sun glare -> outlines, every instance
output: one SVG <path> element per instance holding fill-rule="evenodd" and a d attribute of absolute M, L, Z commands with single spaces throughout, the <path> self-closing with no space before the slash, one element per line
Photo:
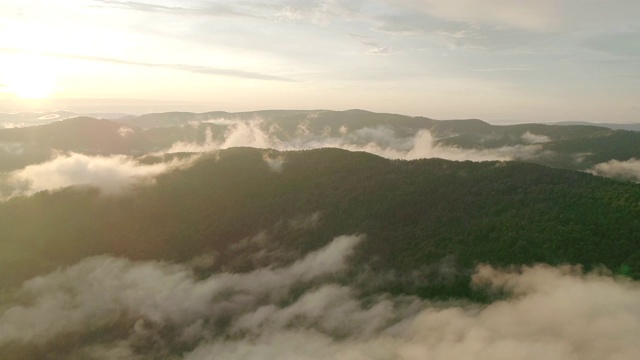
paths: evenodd
<path fill-rule="evenodd" d="M 53 93 L 55 89 L 51 84 L 44 82 L 27 80 L 8 86 L 9 93 L 10 92 L 21 98 L 26 99 L 40 99 L 49 97 Z"/>
<path fill-rule="evenodd" d="M 53 72 L 49 70 L 51 64 L 42 58 L 15 58 L 10 67 L 12 71 L 0 77 L 0 81 L 3 85 L 3 91 L 24 99 L 40 99 L 48 97 L 57 90 Z M 19 62 L 16 60 L 24 60 Z"/>

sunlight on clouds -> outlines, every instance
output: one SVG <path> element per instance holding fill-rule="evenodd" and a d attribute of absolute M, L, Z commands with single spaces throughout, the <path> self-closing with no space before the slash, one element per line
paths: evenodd
<path fill-rule="evenodd" d="M 31 165 L 19 170 L 14 171 L 8 174 L 6 186 L 12 189 L 11 193 L 5 194 L 7 199 L 14 196 L 31 195 L 41 191 L 49 190 L 54 191 L 67 187 L 80 185 L 97 187 L 105 194 L 113 195 L 121 193 L 137 185 L 153 183 L 155 176 L 163 173 L 189 164 L 190 159 L 174 161 L 150 165 L 141 164 L 124 155 L 110 156 L 90 156 L 74 153 L 66 155 L 60 155 L 53 159 L 43 163 Z"/>

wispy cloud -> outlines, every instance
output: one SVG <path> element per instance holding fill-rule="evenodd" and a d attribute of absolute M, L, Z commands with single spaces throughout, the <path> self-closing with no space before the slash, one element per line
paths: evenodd
<path fill-rule="evenodd" d="M 197 14 L 197 9 L 175 6 L 169 6 L 144 2 L 129 1 L 107 0 L 90 0 L 94 3 L 98 3 L 104 6 L 135 10 L 139 11 L 152 12 L 163 12 L 179 14 L 188 14 L 192 15 Z"/>
<path fill-rule="evenodd" d="M 263 80 L 282 81 L 289 82 L 294 80 L 285 77 L 235 69 L 230 69 L 216 68 L 204 66 L 180 64 L 168 64 L 141 62 L 114 58 L 67 54 L 45 54 L 48 56 L 52 56 L 70 58 L 84 60 L 136 66 L 153 67 L 164 68 L 185 71 L 195 73 L 211 75 L 227 76 L 234 77 L 252 79 Z"/>
<path fill-rule="evenodd" d="M 503 72 L 524 71 L 530 71 L 532 70 L 531 66 L 523 65 L 521 66 L 502 67 L 496 68 L 477 68 L 473 69 L 474 71 L 483 72 Z"/>
<path fill-rule="evenodd" d="M 362 44 L 370 48 L 366 51 L 367 54 L 376 55 L 389 55 L 392 51 L 389 47 L 380 46 L 378 43 L 370 41 L 363 41 Z"/>
<path fill-rule="evenodd" d="M 196 65 L 180 64 L 172 64 L 143 62 L 116 58 L 104 57 L 76 54 L 54 53 L 49 52 L 43 53 L 30 52 L 18 49 L 0 48 L 0 52 L 21 53 L 29 53 L 44 56 L 90 61 L 124 65 L 170 69 L 201 74 L 223 76 L 251 79 L 288 82 L 293 82 L 294 80 L 286 77 L 236 69 L 220 68 Z"/>
<path fill-rule="evenodd" d="M 22 155 L 24 152 L 25 144 L 18 142 L 0 142 L 0 154 Z M 11 128 L 20 127 L 20 124 L 4 123 L 0 123 L 0 129 L 5 128 Z"/>
<path fill-rule="evenodd" d="M 106 7 L 112 7 L 137 11 L 156 13 L 165 13 L 177 15 L 204 16 L 209 16 L 224 17 L 228 16 L 251 17 L 257 18 L 262 17 L 250 13 L 237 10 L 237 5 L 232 3 L 204 1 L 198 2 L 195 7 L 172 6 L 146 2 L 134 1 L 104 0 L 91 0 L 95 3 L 99 3 Z"/>
<path fill-rule="evenodd" d="M 284 163 L 285 163 L 285 160 L 284 156 L 280 155 L 273 157 L 270 154 L 266 153 L 263 155 L 263 159 L 271 171 L 278 173 L 282 172 Z"/>
<path fill-rule="evenodd" d="M 637 60 L 640 56 L 640 32 L 635 32 L 625 31 L 623 32 L 614 32 L 602 34 L 588 39 L 585 44 L 588 48 L 616 56 L 629 57 L 633 58 Z"/>
<path fill-rule="evenodd" d="M 92 0 L 103 6 L 152 13 L 163 13 L 175 15 L 218 17 L 245 17 L 273 21 L 307 21 L 312 24 L 323 26 L 327 26 L 337 19 L 351 16 L 355 11 L 353 4 L 337 0 L 303 1 L 292 2 L 288 1 L 262 2 L 257 1 L 251 2 L 199 1 L 192 2 L 192 6 L 188 7 L 182 6 L 182 3 L 176 1 L 174 5 L 164 5 L 153 3 L 137 1 L 103 0 Z"/>
<path fill-rule="evenodd" d="M 481 23 L 525 29 L 535 31 L 546 31 L 556 26 L 558 21 L 556 17 L 558 5 L 556 1 L 549 0 L 537 1 L 524 1 L 514 2 L 506 0 L 494 0 L 479 2 L 471 0 L 403 0 L 395 2 L 401 6 L 407 6 L 430 15 L 448 20 L 472 23 Z"/>

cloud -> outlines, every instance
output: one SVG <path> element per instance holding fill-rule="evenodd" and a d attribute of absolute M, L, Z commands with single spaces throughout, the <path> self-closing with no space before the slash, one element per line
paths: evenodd
<path fill-rule="evenodd" d="M 530 144 L 534 144 L 550 142 L 552 140 L 547 136 L 534 134 L 529 131 L 526 131 L 521 137 L 523 140 Z"/>
<path fill-rule="evenodd" d="M 0 129 L 5 129 L 18 128 L 30 126 L 29 124 L 23 123 L 4 122 L 3 122 L 1 123 L 0 124 Z"/>
<path fill-rule="evenodd" d="M 303 1 L 244 2 L 234 3 L 219 1 L 196 1 L 190 6 L 184 6 L 182 2 L 171 1 L 166 5 L 135 1 L 101 0 L 94 0 L 103 6 L 152 13 L 162 13 L 181 16 L 222 17 L 241 17 L 265 20 L 288 21 L 305 21 L 317 25 L 326 26 L 332 23 L 335 19 L 348 18 L 358 9 L 357 2 L 352 1 L 348 2 L 337 0 Z"/>
<path fill-rule="evenodd" d="M 91 0 L 94 2 L 102 4 L 105 6 L 126 9 L 153 13 L 158 12 L 168 13 L 180 15 L 184 14 L 193 15 L 199 14 L 198 13 L 197 9 L 177 6 L 170 6 L 143 2 L 133 1 L 104 0 L 103 0 Z"/>
<path fill-rule="evenodd" d="M 587 40 L 585 44 L 588 48 L 614 55 L 620 56 L 637 58 L 640 54 L 640 32 L 618 32 L 616 33 L 606 33 L 595 36 Z"/>
<path fill-rule="evenodd" d="M 55 120 L 60 118 L 61 116 L 58 114 L 48 114 L 37 118 L 37 120 Z"/>
<path fill-rule="evenodd" d="M 114 58 L 64 53 L 44 52 L 35 52 L 18 49 L 12 49 L 0 48 L 0 51 L 11 52 L 34 54 L 44 56 L 83 60 L 88 61 L 100 62 L 124 65 L 170 69 L 200 74 L 223 76 L 260 80 L 289 82 L 293 82 L 294 80 L 286 77 L 245 70 L 226 68 L 216 68 L 208 66 L 184 64 L 153 63 Z"/>
<path fill-rule="evenodd" d="M 640 285 L 636 282 L 595 273 L 584 274 L 579 267 L 554 267 L 542 265 L 503 270 L 484 265 L 477 268 L 472 280 L 472 286 L 507 293 L 506 298 L 487 304 L 456 302 L 431 302 L 414 298 L 382 294 L 361 298 L 354 288 L 321 277 L 345 270 L 347 257 L 362 238 L 356 237 L 339 237 L 326 247 L 285 268 L 259 270 L 242 274 L 217 274 L 198 280 L 188 266 L 158 262 L 136 262 L 105 256 L 90 258 L 70 267 L 26 282 L 12 302 L 4 303 L 0 323 L 0 346 L 21 343 L 34 349 L 54 349 L 68 357 L 104 359 L 127 358 L 226 359 L 401 359 L 546 359 L 555 360 L 636 359 L 640 349 L 637 337 L 640 332 Z M 68 345 L 55 340 L 70 333 L 85 342 Z M 297 287 L 298 281 L 313 281 L 304 287 Z"/>
<path fill-rule="evenodd" d="M 388 55 L 391 53 L 391 49 L 390 49 L 386 47 L 375 47 L 370 49 L 365 53 L 372 55 Z"/>
<path fill-rule="evenodd" d="M 181 153 L 185 152 L 190 153 L 195 153 L 208 152 L 219 149 L 222 145 L 220 143 L 213 140 L 213 134 L 209 126 L 205 131 L 205 139 L 202 143 L 184 142 L 178 142 L 174 143 L 171 147 L 162 153 Z"/>
<path fill-rule="evenodd" d="M 201 2 L 198 6 L 190 7 L 156 4 L 144 2 L 134 1 L 102 0 L 92 0 L 95 2 L 100 3 L 104 6 L 144 12 L 157 13 L 166 13 L 174 15 L 207 16 L 223 17 L 228 16 L 255 17 L 257 16 L 245 12 L 239 11 L 234 7 L 222 2 L 216 3 L 211 1 Z M 184 3 L 178 2 L 174 2 L 181 5 Z"/>
<path fill-rule="evenodd" d="M 199 281 L 189 266 L 157 262 L 134 262 L 121 258 L 102 256 L 88 258 L 73 266 L 25 282 L 20 291 L 20 297 L 32 299 L 26 304 L 16 304 L 5 307 L 0 319 L 0 346 L 13 342 L 43 344 L 62 335 L 95 328 L 112 326 L 122 316 L 129 317 L 134 331 L 142 334 L 151 324 L 172 324 L 180 327 L 181 336 L 203 336 L 207 334 L 195 334 L 195 328 L 204 320 L 209 319 L 213 325 L 216 319 L 240 316 L 257 309 L 265 303 L 276 303 L 288 300 L 290 288 L 299 282 L 306 282 L 343 271 L 346 265 L 346 260 L 353 252 L 356 245 L 363 239 L 359 236 L 342 236 L 336 238 L 327 246 L 306 256 L 286 268 L 272 269 L 267 268 L 244 274 L 222 273 Z"/>
<path fill-rule="evenodd" d="M 504 26 L 512 28 L 518 28 L 536 31 L 546 31 L 556 26 L 558 21 L 557 14 L 559 6 L 558 1 L 551 0 L 531 1 L 492 0 L 479 2 L 472 0 L 402 0 L 397 3 L 410 7 L 436 17 L 448 20 L 471 23 L 480 23 Z"/>
<path fill-rule="evenodd" d="M 225 134 L 224 141 L 221 145 L 222 149 L 233 147 L 238 147 L 249 146 L 257 148 L 272 148 L 279 149 L 283 148 L 284 144 L 274 136 L 261 128 L 263 121 L 259 119 L 249 121 L 244 121 L 238 122 L 229 128 Z"/>
<path fill-rule="evenodd" d="M 391 1 L 385 0 L 387 4 L 409 11 L 413 10 L 439 20 L 463 23 L 476 27 L 481 27 L 499 29 L 522 30 L 533 33 L 554 32 L 560 32 L 568 30 L 575 30 L 597 29 L 601 31 L 611 29 L 623 29 L 632 24 L 640 9 L 638 3 L 632 0 L 621 0 L 614 3 L 604 0 L 594 0 L 587 3 L 580 0 L 545 0 L 539 1 L 525 0 L 521 1 L 499 0 L 489 0 L 480 2 L 473 0 L 409 0 Z"/>
<path fill-rule="evenodd" d="M 228 125 L 222 140 L 214 141 L 212 131 L 207 128 L 206 139 L 203 143 L 192 143 L 178 142 L 164 152 L 170 153 L 181 152 L 204 152 L 233 147 L 250 147 L 283 151 L 325 148 L 339 148 L 351 151 L 364 151 L 387 158 L 411 160 L 425 158 L 439 158 L 462 161 L 467 160 L 478 161 L 499 160 L 530 159 L 547 155 L 542 146 L 538 144 L 507 146 L 502 148 L 482 149 L 471 149 L 438 145 L 429 131 L 425 129 L 416 131 L 413 135 L 403 136 L 398 135 L 395 130 L 387 126 L 365 127 L 351 131 L 343 126 L 338 129 L 340 136 L 331 136 L 331 127 L 318 134 L 313 133 L 304 122 L 299 124 L 294 135 L 281 135 L 283 130 L 261 119 L 247 121 L 222 119 L 208 121 L 221 125 Z M 278 165 L 277 161 L 271 165 Z"/>
<path fill-rule="evenodd" d="M 312 229 L 318 227 L 320 223 L 321 217 L 321 212 L 315 212 L 307 216 L 300 216 L 294 219 L 289 221 L 290 226 L 295 229 Z"/>
<path fill-rule="evenodd" d="M 532 55 L 543 56 L 552 62 L 559 56 L 565 58 L 576 53 L 581 54 L 572 59 L 576 62 L 584 62 L 586 57 L 598 58 L 598 54 L 584 52 L 585 48 L 623 56 L 633 56 L 638 54 L 635 20 L 640 12 L 640 5 L 632 0 L 624 0 L 613 2 L 602 0 L 589 1 L 573 0 L 516 1 L 504 0 L 475 1 L 471 0 L 409 0 L 391 1 L 385 0 L 385 4 L 396 9 L 375 17 L 376 30 L 412 38 L 437 39 L 446 43 L 450 50 L 465 49 L 475 56 L 473 61 L 458 61 L 458 65 L 469 65 L 477 67 L 479 63 L 484 63 L 481 67 L 518 70 L 520 64 L 514 63 L 511 55 L 514 50 Z M 492 76 L 503 76 L 508 79 L 509 74 L 493 73 Z M 535 70 L 552 68 L 538 64 Z M 475 77 L 482 74 L 467 73 L 468 76 Z"/>
<path fill-rule="evenodd" d="M 625 161 L 613 160 L 603 163 L 596 164 L 590 169 L 586 171 L 595 175 L 616 178 L 620 178 L 640 182 L 640 159 L 631 158 L 631 159 Z"/>
<path fill-rule="evenodd" d="M 125 138 L 135 133 L 135 131 L 133 128 L 126 126 L 121 126 L 117 131 L 120 136 Z"/>
<path fill-rule="evenodd" d="M 189 161 L 156 164 L 150 165 L 143 165 L 124 155 L 112 156 L 90 156 L 74 153 L 66 155 L 60 155 L 50 161 L 34 165 L 30 165 L 22 169 L 9 173 L 7 182 L 9 186 L 13 188 L 13 193 L 9 196 L 28 195 L 47 190 L 54 190 L 76 185 L 88 185 L 96 187 L 107 194 L 115 194 L 125 190 L 136 184 L 151 180 L 155 176 L 184 164 Z"/>
<path fill-rule="evenodd" d="M 17 155 L 21 155 L 24 153 L 25 147 L 23 143 L 17 142 L 0 142 L 0 154 L 5 153 L 3 154 Z"/>
<path fill-rule="evenodd" d="M 318 1 L 299 1 L 295 3 L 291 2 L 287 2 L 276 6 L 279 10 L 276 14 L 276 18 L 284 20 L 307 21 L 316 25 L 325 26 L 329 25 L 337 19 L 348 19 L 352 17 L 359 8 L 360 1 L 323 0 L 322 0 Z"/>
<path fill-rule="evenodd" d="M 484 306 L 470 305 L 422 304 L 425 308 L 417 314 L 407 311 L 403 320 L 391 326 L 367 332 L 365 327 L 345 337 L 333 338 L 321 332 L 311 330 L 267 329 L 256 340 L 218 341 L 200 346 L 184 358 L 191 360 L 207 359 L 213 354 L 224 359 L 250 358 L 256 356 L 269 359 L 295 358 L 318 359 L 453 359 L 530 359 L 539 358 L 565 360 L 612 358 L 621 359 L 634 359 L 640 348 L 635 339 L 640 327 L 637 302 L 640 298 L 640 288 L 637 283 L 622 281 L 599 275 L 585 275 L 575 268 L 556 268 L 541 266 L 510 271 L 502 271 L 486 266 L 479 267 L 473 280 L 475 284 L 512 292 L 512 298 Z M 349 314 L 365 315 L 373 325 L 378 319 L 384 324 L 389 312 L 385 307 L 398 309 L 396 305 L 379 301 L 366 312 L 357 306 L 345 315 L 341 310 L 350 307 L 350 299 L 341 288 L 324 288 L 304 296 L 314 299 L 312 307 L 304 308 L 305 297 L 289 308 L 271 313 L 265 309 L 259 314 L 261 318 L 275 320 L 289 312 L 301 312 L 310 317 L 319 310 L 325 311 L 324 306 L 330 306 L 325 313 L 329 323 L 334 320 L 332 310 L 352 321 L 357 317 Z"/>
<path fill-rule="evenodd" d="M 483 72 L 512 72 L 527 71 L 531 71 L 532 69 L 530 66 L 526 65 L 520 65 L 518 66 L 507 67 L 493 68 L 481 68 L 473 69 L 474 71 Z"/>
<path fill-rule="evenodd" d="M 266 153 L 263 155 L 263 159 L 271 171 L 278 173 L 282 172 L 284 163 L 285 163 L 285 158 L 282 156 L 270 157 L 272 156 Z"/>
<path fill-rule="evenodd" d="M 206 152 L 234 147 L 250 147 L 266 149 L 270 148 L 275 149 L 284 149 L 288 147 L 274 136 L 261 128 L 263 121 L 259 119 L 247 121 L 238 121 L 223 119 L 204 121 L 208 123 L 228 126 L 222 140 L 214 140 L 211 128 L 205 129 L 205 139 L 202 143 L 182 142 L 176 142 L 168 149 L 163 152 L 165 153 L 194 152 Z"/>

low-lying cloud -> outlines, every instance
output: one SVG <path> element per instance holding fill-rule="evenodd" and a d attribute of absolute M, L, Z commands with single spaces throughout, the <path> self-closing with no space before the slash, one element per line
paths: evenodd
<path fill-rule="evenodd" d="M 126 126 L 121 126 L 117 131 L 120 136 L 125 138 L 135 133 L 135 131 L 133 128 Z"/>
<path fill-rule="evenodd" d="M 282 172 L 283 166 L 285 162 L 285 160 L 284 156 L 280 155 L 276 156 L 273 156 L 269 154 L 263 154 L 263 159 L 271 171 L 278 173 Z"/>
<path fill-rule="evenodd" d="M 528 131 L 521 136 L 522 139 L 528 143 L 533 144 L 543 143 L 550 142 L 551 138 L 547 136 L 535 134 Z"/>
<path fill-rule="evenodd" d="M 356 288 L 336 281 L 347 267 L 349 258 L 363 238 L 359 236 L 340 236 L 325 247 L 284 268 L 265 268 L 242 274 L 220 273 L 199 280 L 190 265 L 159 262 L 137 262 L 106 256 L 89 258 L 71 267 L 27 281 L 11 300 L 3 304 L 0 319 L 0 348 L 12 350 L 35 345 L 74 358 L 109 359 L 115 358 L 136 359 L 164 358 L 189 359 L 331 359 L 546 359 L 556 360 L 635 359 L 640 352 L 640 285 L 636 282 L 595 273 L 586 274 L 578 267 L 535 266 L 508 270 L 479 265 L 471 281 L 474 287 L 508 294 L 505 299 L 488 304 L 461 302 L 431 302 L 413 297 L 384 294 L 361 296 Z M 80 342 L 71 344 L 57 341 L 70 334 Z"/>
<path fill-rule="evenodd" d="M 111 327 L 124 316 L 134 332 L 133 336 L 152 330 L 154 326 L 170 325 L 176 327 L 177 341 L 199 341 L 219 336 L 225 331 L 236 332 L 244 331 L 253 322 L 259 321 L 254 312 L 264 312 L 265 306 L 291 301 L 291 289 L 299 283 L 308 283 L 344 271 L 347 260 L 363 237 L 359 236 L 341 236 L 336 238 L 327 246 L 300 259 L 288 267 L 276 269 L 264 268 L 245 274 L 218 274 L 199 281 L 190 266 L 157 262 L 134 262 L 121 258 L 102 256 L 88 258 L 73 266 L 25 282 L 18 294 L 19 299 L 26 299 L 26 303 L 1 304 L 5 310 L 0 318 L 0 347 L 9 343 L 27 343 L 42 344 L 66 334 L 81 332 L 90 328 Z M 233 325 L 216 324 L 216 320 L 234 318 Z"/>
<path fill-rule="evenodd" d="M 114 194 L 124 191 L 136 184 L 143 183 L 162 173 L 179 166 L 180 162 L 162 163 L 147 165 L 141 164 L 124 155 L 108 156 L 91 156 L 75 153 L 60 155 L 49 161 L 42 163 L 28 166 L 22 169 L 11 172 L 7 177 L 6 184 L 14 190 L 7 196 L 31 195 L 40 191 L 61 189 L 65 187 L 77 185 L 87 185 L 97 187 L 106 194 Z"/>
<path fill-rule="evenodd" d="M 640 159 L 631 158 L 631 159 L 625 161 L 613 160 L 603 163 L 597 164 L 586 172 L 601 176 L 624 179 L 633 181 L 640 182 Z"/>
<path fill-rule="evenodd" d="M 11 155 L 22 155 L 24 152 L 24 144 L 19 142 L 0 142 L 0 155 L 6 154 Z"/>
<path fill-rule="evenodd" d="M 177 142 L 165 153 L 190 152 L 205 152 L 234 147 L 250 147 L 283 151 L 325 148 L 337 148 L 353 151 L 363 151 L 390 159 L 414 160 L 424 158 L 438 158 L 462 161 L 466 160 L 477 161 L 498 160 L 502 161 L 519 159 L 526 160 L 547 155 L 540 143 L 549 139 L 532 133 L 524 140 L 531 144 L 487 149 L 473 149 L 440 145 L 427 129 L 418 130 L 414 134 L 402 136 L 393 129 L 386 126 L 366 127 L 351 131 L 344 127 L 338 128 L 339 136 L 331 136 L 331 128 L 327 128 L 318 134 L 311 131 L 301 122 L 293 135 L 287 135 L 277 124 L 269 124 L 260 119 L 248 120 L 239 120 L 217 119 L 208 122 L 228 126 L 221 140 L 214 140 L 211 129 L 207 127 L 205 142 L 199 143 Z"/>

